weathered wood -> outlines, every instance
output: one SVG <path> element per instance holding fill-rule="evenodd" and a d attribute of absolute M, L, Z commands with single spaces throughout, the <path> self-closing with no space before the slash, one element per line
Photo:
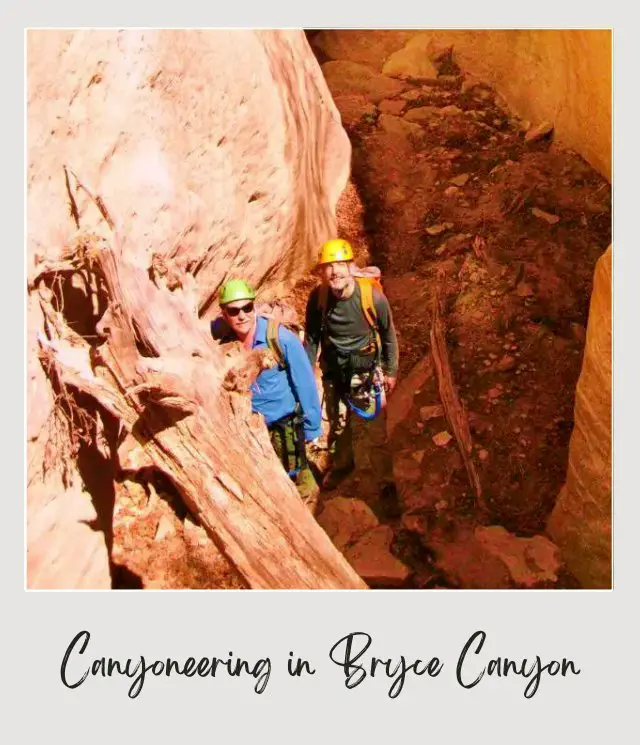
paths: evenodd
<path fill-rule="evenodd" d="M 272 360 L 235 350 L 228 354 L 211 337 L 207 325 L 198 319 L 187 296 L 155 285 L 147 272 L 128 261 L 120 241 L 94 241 L 90 247 L 79 244 L 69 266 L 96 274 L 110 304 L 97 330 L 104 343 L 93 347 L 66 327 L 43 291 L 41 302 L 51 322 L 47 324 L 48 336 L 40 334 L 40 353 L 47 368 L 54 368 L 61 383 L 89 395 L 121 421 L 129 455 L 133 437 L 145 457 L 127 458 L 126 469 L 131 469 L 136 462 L 153 465 L 169 477 L 191 511 L 252 588 L 363 589 L 367 587 L 306 508 L 273 451 L 262 418 L 252 414 L 248 386 L 257 373 Z M 41 268 L 41 277 L 50 276 L 47 267 Z"/>
<path fill-rule="evenodd" d="M 480 480 L 472 456 L 472 441 L 468 421 L 464 407 L 457 394 L 447 350 L 444 323 L 442 319 L 442 314 L 439 288 L 437 288 L 434 295 L 432 310 L 432 324 L 430 332 L 431 350 L 438 381 L 439 393 L 444 409 L 446 419 L 453 432 L 467 471 L 470 483 L 480 506 L 484 508 Z"/>

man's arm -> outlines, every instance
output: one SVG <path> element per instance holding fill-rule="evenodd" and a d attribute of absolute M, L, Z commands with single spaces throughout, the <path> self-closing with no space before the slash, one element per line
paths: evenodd
<path fill-rule="evenodd" d="M 310 363 L 312 367 L 315 367 L 319 347 L 321 339 L 321 329 L 322 315 L 319 307 L 319 290 L 317 287 L 310 295 L 307 304 L 305 326 L 305 338 L 304 347 Z"/>
<path fill-rule="evenodd" d="M 398 343 L 390 305 L 385 295 L 375 290 L 374 291 L 374 303 L 376 310 L 378 321 L 378 328 L 381 340 L 382 349 L 381 351 L 383 372 L 387 377 L 395 378 L 397 374 L 398 364 Z"/>
<path fill-rule="evenodd" d="M 279 338 L 288 367 L 289 375 L 294 394 L 302 409 L 304 420 L 305 437 L 307 441 L 313 440 L 322 435 L 322 416 L 321 405 L 313 369 L 302 344 L 296 335 L 287 329 L 281 327 Z"/>

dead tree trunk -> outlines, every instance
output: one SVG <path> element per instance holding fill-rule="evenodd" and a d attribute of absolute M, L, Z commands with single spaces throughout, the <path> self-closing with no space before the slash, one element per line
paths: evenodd
<path fill-rule="evenodd" d="M 443 406 L 446 418 L 453 432 L 479 507 L 484 508 L 481 485 L 472 455 L 472 441 L 468 421 L 465 410 L 458 396 L 454 382 L 448 355 L 444 325 L 441 310 L 440 288 L 436 287 L 433 302 L 432 311 L 433 315 L 430 333 L 431 349 L 437 375 L 440 396 Z"/>
<path fill-rule="evenodd" d="M 252 414 L 248 389 L 257 372 L 272 361 L 268 356 L 225 351 L 214 342 L 189 299 L 188 275 L 183 277 L 183 289 L 172 292 L 164 286 L 156 286 L 147 272 L 127 260 L 116 229 L 113 242 L 94 238 L 80 239 L 62 262 L 41 268 L 31 287 L 40 289 L 46 332 L 40 336 L 40 354 L 45 366 L 54 370 L 60 383 L 89 395 L 123 423 L 119 450 L 120 466 L 130 469 L 133 463 L 151 463 L 170 478 L 186 504 L 252 588 L 366 588 L 364 584 L 305 507 L 274 454 L 262 419 Z M 96 330 L 103 343 L 93 346 L 73 331 L 50 303 L 50 295 L 40 282 L 52 274 L 91 273 L 107 296 L 108 308 Z M 113 223 L 100 199 L 91 195 L 112 228 Z"/>

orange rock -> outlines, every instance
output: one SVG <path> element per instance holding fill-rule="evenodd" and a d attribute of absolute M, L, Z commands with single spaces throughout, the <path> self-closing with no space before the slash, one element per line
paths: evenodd
<path fill-rule="evenodd" d="M 403 100 L 383 100 L 379 105 L 379 109 L 381 113 L 395 115 L 400 115 L 406 106 L 406 102 Z"/>
<path fill-rule="evenodd" d="M 326 83 L 302 31 L 204 30 L 35 30 L 27 34 L 28 211 L 27 274 L 32 276 L 37 260 L 54 260 L 76 231 L 69 212 L 62 164 L 67 164 L 102 197 L 110 212 L 121 222 L 127 258 L 147 269 L 155 252 L 178 279 L 187 265 L 198 269 L 193 288 L 197 305 L 215 310 L 215 293 L 222 279 L 237 271 L 258 286 L 266 275 L 273 291 L 292 283 L 314 264 L 319 243 L 336 233 L 335 207 L 348 179 L 351 147 Z M 68 486 L 52 470 L 46 477 L 38 471 L 44 460 L 44 427 L 52 408 L 51 389 L 36 356 L 37 334 L 44 324 L 38 304 L 30 300 L 28 319 L 28 421 L 27 586 L 42 588 L 104 588 L 110 586 L 109 560 L 104 533 L 88 525 L 109 518 L 98 514 L 74 471 Z M 97 210 L 78 194 L 82 228 L 103 233 L 106 229 Z M 389 91 L 405 89 L 398 81 L 389 81 Z"/>
<path fill-rule="evenodd" d="M 444 431 L 433 436 L 432 439 L 435 445 L 439 447 L 443 447 L 449 444 L 452 439 L 452 437 L 448 432 Z"/>

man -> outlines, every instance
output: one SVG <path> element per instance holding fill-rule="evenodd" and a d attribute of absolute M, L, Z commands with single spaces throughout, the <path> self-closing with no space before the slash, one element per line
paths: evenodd
<path fill-rule="evenodd" d="M 383 506 L 388 516 L 396 516 L 398 509 L 391 457 L 387 447 L 385 408 L 368 420 L 359 415 L 353 401 L 354 380 L 369 380 L 370 385 L 374 384 L 373 376 L 377 368 L 382 371 L 384 392 L 388 396 L 395 388 L 398 363 L 398 346 L 390 306 L 379 285 L 368 290 L 365 284 L 353 276 L 353 250 L 347 241 L 335 239 L 323 244 L 319 264 L 322 284 L 311 293 L 307 304 L 305 345 L 311 364 L 315 365 L 319 346 L 326 409 L 330 424 L 329 449 L 332 459 L 331 468 L 323 481 L 323 488 L 330 489 L 356 467 L 370 473 L 379 484 Z M 374 310 L 367 309 L 365 291 Z"/>
<path fill-rule="evenodd" d="M 219 291 L 219 300 L 222 316 L 210 324 L 213 337 L 221 341 L 238 340 L 248 349 L 270 347 L 280 362 L 278 366 L 262 371 L 252 386 L 252 409 L 264 417 L 273 447 L 306 504 L 314 511 L 319 489 L 306 458 L 305 442 L 316 440 L 321 434 L 322 413 L 317 389 L 312 369 L 301 341 L 292 331 L 257 314 L 254 306 L 255 292 L 243 279 L 229 280 Z"/>

